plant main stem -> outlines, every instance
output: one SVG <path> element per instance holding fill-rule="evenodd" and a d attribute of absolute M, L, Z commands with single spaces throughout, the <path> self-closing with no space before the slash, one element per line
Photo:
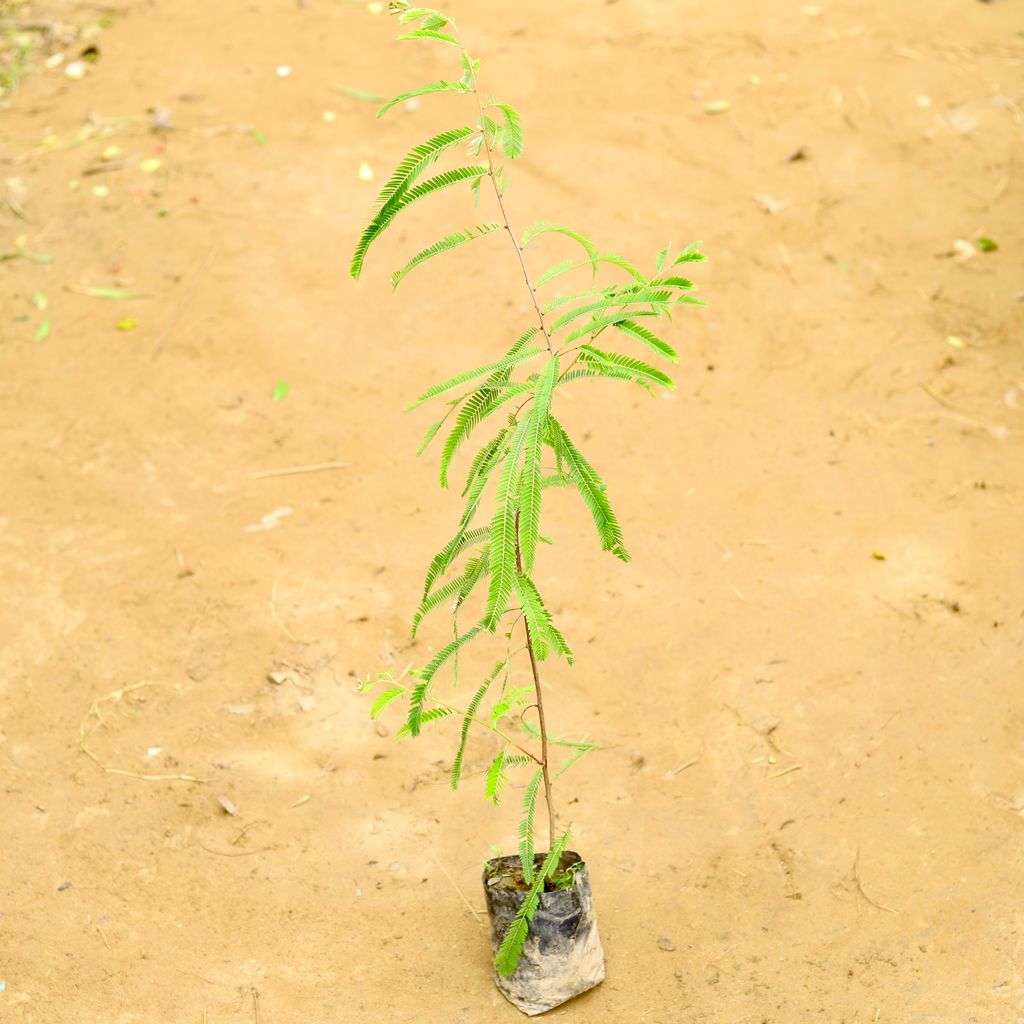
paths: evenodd
<path fill-rule="evenodd" d="M 547 329 L 534 286 L 530 278 L 521 247 L 512 228 L 503 200 L 503 195 L 496 175 L 491 147 L 488 139 L 486 123 L 483 107 L 480 97 L 475 71 L 472 75 L 472 91 L 478 106 L 482 139 L 488 165 L 488 173 L 503 220 L 504 227 L 515 249 L 525 283 L 530 293 L 540 328 L 550 353 L 554 353 L 552 341 Z M 459 36 L 462 52 L 467 61 L 471 60 Z"/>
<path fill-rule="evenodd" d="M 514 247 L 525 283 L 529 291 L 541 331 L 545 339 L 550 354 L 554 354 L 554 349 L 537 296 L 535 288 L 530 278 L 521 247 L 513 230 L 503 200 L 503 195 L 498 181 L 488 136 L 486 121 L 475 72 L 472 72 L 472 91 L 477 102 L 480 120 L 479 124 L 488 166 L 488 173 L 503 220 L 505 230 Z M 533 676 L 541 742 L 541 756 L 540 763 L 544 785 L 549 827 L 549 851 L 555 841 L 555 818 L 549 764 L 548 740 L 539 672 L 536 657 L 528 623 L 524 620 L 526 643 Z M 519 541 L 519 517 L 516 513 L 516 558 L 518 572 L 524 572 Z M 467 62 L 472 62 L 453 23 L 452 27 L 459 41 L 463 56 Z"/>
<path fill-rule="evenodd" d="M 527 646 L 533 676 L 541 742 L 541 758 L 540 762 L 545 791 L 545 799 L 548 811 L 549 833 L 549 850 L 555 841 L 555 818 L 549 764 L 548 737 L 546 726 L 540 677 L 528 622 L 524 618 Z M 516 518 L 516 530 L 517 534 L 516 551 L 517 569 L 521 574 L 523 569 L 520 545 L 518 539 L 518 512 Z"/>

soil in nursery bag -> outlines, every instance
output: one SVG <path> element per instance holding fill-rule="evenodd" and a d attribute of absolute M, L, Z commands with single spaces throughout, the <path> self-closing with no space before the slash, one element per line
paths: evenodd
<path fill-rule="evenodd" d="M 605 978 L 604 955 L 599 938 L 587 868 L 576 852 L 566 851 L 540 899 L 540 903 L 532 921 L 516 971 L 508 977 L 495 973 L 495 983 L 508 1000 L 524 1013 L 531 1016 L 545 1012 L 594 987 Z M 485 866 L 483 880 L 491 931 L 492 950 L 495 955 L 529 888 L 517 856 L 508 856 L 490 860 Z M 541 869 L 545 857 L 539 853 L 535 859 L 536 871 Z"/>

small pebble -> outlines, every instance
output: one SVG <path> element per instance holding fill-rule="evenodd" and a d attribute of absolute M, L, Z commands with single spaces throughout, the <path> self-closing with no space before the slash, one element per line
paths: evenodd
<path fill-rule="evenodd" d="M 659 948 L 660 949 L 667 952 L 672 952 L 676 948 L 672 940 L 664 936 L 659 938 L 657 943 Z"/>
<path fill-rule="evenodd" d="M 72 80 L 81 80 L 86 75 L 86 63 L 83 61 L 75 61 L 66 65 L 64 72 L 65 77 Z"/>
<path fill-rule="evenodd" d="M 281 65 L 276 68 L 276 76 L 283 78 L 289 76 L 291 73 L 291 67 L 287 65 Z"/>

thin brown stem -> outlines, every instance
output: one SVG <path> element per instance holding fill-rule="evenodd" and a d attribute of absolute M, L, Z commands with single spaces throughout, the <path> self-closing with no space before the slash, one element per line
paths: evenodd
<path fill-rule="evenodd" d="M 540 762 L 545 791 L 545 799 L 548 812 L 549 834 L 549 850 L 555 839 L 555 816 L 549 767 L 548 737 L 539 672 L 528 622 L 524 619 L 527 647 L 533 676 L 541 744 L 541 758 Z M 522 574 L 523 568 L 521 550 L 518 538 L 519 517 L 516 513 L 516 551 L 517 569 Z"/>
<path fill-rule="evenodd" d="M 530 294 L 540 328 L 550 353 L 554 354 L 554 347 L 544 319 L 535 288 L 529 275 L 522 249 L 512 228 L 503 199 L 503 194 L 499 185 L 495 169 L 493 155 L 487 130 L 483 106 L 481 101 L 475 72 L 471 73 L 472 86 L 471 90 L 476 100 L 480 119 L 479 124 L 488 166 L 488 174 L 502 217 L 505 230 L 514 247 L 524 280 Z M 457 28 L 455 33 L 460 42 L 462 52 L 467 61 L 471 60 L 461 41 Z"/>
<path fill-rule="evenodd" d="M 536 292 L 528 271 L 522 249 L 512 228 L 503 199 L 503 195 L 495 169 L 493 155 L 488 134 L 486 120 L 475 73 L 472 69 L 472 63 L 456 27 L 450 23 L 451 28 L 459 40 L 460 48 L 470 70 L 472 92 L 476 100 L 479 113 L 479 124 L 488 167 L 488 173 L 501 214 L 506 232 L 512 243 L 537 316 L 539 327 L 545 339 L 550 354 L 554 354 L 554 348 Z M 555 816 L 549 767 L 548 739 L 538 666 L 528 622 L 524 621 L 527 648 L 533 676 L 541 742 L 541 753 L 540 764 L 544 785 L 549 827 L 549 850 L 555 840 Z M 516 558 L 518 572 L 523 573 L 522 555 L 518 537 L 519 531 L 519 518 L 516 514 Z"/>

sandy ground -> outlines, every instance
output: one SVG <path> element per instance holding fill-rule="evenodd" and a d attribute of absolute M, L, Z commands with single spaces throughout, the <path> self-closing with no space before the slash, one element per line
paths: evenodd
<path fill-rule="evenodd" d="M 794 3 L 569 0 L 510 4 L 465 0 L 455 7 L 491 87 L 522 108 L 528 143 L 509 196 L 513 220 L 559 219 L 638 259 L 699 237 L 711 259 L 698 273 L 709 308 L 676 319 L 680 389 L 664 400 L 628 399 L 615 383 L 578 392 L 562 413 L 605 473 L 635 560 L 626 567 L 598 551 L 581 505 L 554 498 L 541 576 L 579 662 L 545 670 L 550 719 L 607 744 L 561 781 L 560 805 L 590 866 L 609 969 L 604 985 L 550 1016 L 570 1023 L 1024 1022 L 1023 426 L 1021 21 L 1016 3 L 902 0 Z M 519 1019 L 490 983 L 486 932 L 455 889 L 481 908 L 480 861 L 514 845 L 517 806 L 487 811 L 476 779 L 454 796 L 446 787 L 450 734 L 399 744 L 369 721 L 356 676 L 425 659 L 446 636 L 439 622 L 410 648 L 406 630 L 425 563 L 449 533 L 459 498 L 435 489 L 436 462 L 411 456 L 429 416 L 399 414 L 423 384 L 493 356 L 529 315 L 509 251 L 482 243 L 414 275 L 393 300 L 386 274 L 423 243 L 474 216 L 454 195 L 422 209 L 374 251 L 362 282 L 347 279 L 347 257 L 380 178 L 412 143 L 467 116 L 455 96 L 382 121 L 335 86 L 391 92 L 450 72 L 438 51 L 393 45 L 394 24 L 354 3 L 127 2 L 82 82 L 39 69 L 1 113 L 3 176 L 21 178 L 24 221 L 1 209 L 2 250 L 22 244 L 53 264 L 11 258 L 0 266 L 0 402 L 5 478 L 0 500 L 0 978 L 2 1022 L 431 1022 L 461 1024 Z M 104 302 L 73 288 L 135 288 L 148 299 Z M 344 467 L 287 477 L 252 474 L 333 461 Z M 151 134 L 149 108 L 169 109 L 175 130 Z M 87 175 L 114 144 L 127 164 Z M 995 253 L 960 247 L 983 235 L 999 243 Z M 475 772 L 492 752 L 483 741 L 470 750 Z M 286 506 L 276 529 L 246 530 Z M 554 241 L 533 265 L 566 254 Z"/>

